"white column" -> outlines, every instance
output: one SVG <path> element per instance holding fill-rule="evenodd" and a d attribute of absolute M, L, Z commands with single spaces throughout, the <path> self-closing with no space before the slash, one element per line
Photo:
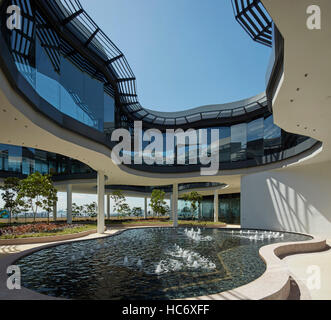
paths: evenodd
<path fill-rule="evenodd" d="M 53 208 L 53 221 L 56 221 L 57 219 L 57 202 L 55 202 Z"/>
<path fill-rule="evenodd" d="M 110 195 L 109 194 L 105 197 L 107 197 L 107 219 L 110 219 Z"/>
<path fill-rule="evenodd" d="M 172 201 L 172 205 L 173 223 L 173 227 L 178 227 L 178 184 L 173 184 L 173 190 Z"/>
<path fill-rule="evenodd" d="M 99 171 L 98 170 L 97 182 L 97 186 L 98 206 L 97 225 L 97 233 L 102 234 L 104 233 L 105 223 L 104 205 L 105 187 L 105 177 L 103 172 Z"/>
<path fill-rule="evenodd" d="M 147 197 L 145 197 L 144 200 L 144 219 L 147 219 L 148 210 L 147 201 Z"/>
<path fill-rule="evenodd" d="M 169 217 L 171 222 L 171 219 L 172 221 L 174 216 L 173 213 L 173 204 L 172 206 L 173 201 L 172 200 L 173 196 L 171 194 L 170 199 L 170 217 Z"/>
<path fill-rule="evenodd" d="M 72 224 L 72 186 L 73 185 L 69 184 L 67 186 L 67 224 Z"/>
<path fill-rule="evenodd" d="M 218 190 L 215 190 L 214 195 L 214 222 L 218 222 L 219 220 L 219 202 L 218 195 L 219 197 Z"/>

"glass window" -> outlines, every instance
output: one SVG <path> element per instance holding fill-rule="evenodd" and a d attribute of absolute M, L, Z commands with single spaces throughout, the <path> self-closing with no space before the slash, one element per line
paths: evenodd
<path fill-rule="evenodd" d="M 273 120 L 273 116 L 270 116 L 264 120 L 264 154 L 267 155 L 274 154 L 272 153 L 279 152 L 281 149 L 281 129 L 277 126 L 275 125 Z"/>
<path fill-rule="evenodd" d="M 107 134 L 108 133 L 112 132 L 115 128 L 115 103 L 114 98 L 105 93 L 104 96 L 104 130 Z"/>
<path fill-rule="evenodd" d="M 220 147 L 219 145 L 220 151 L 220 162 L 230 162 L 231 156 L 231 128 L 229 127 L 221 127 L 220 130 Z"/>
<path fill-rule="evenodd" d="M 22 152 L 20 147 L 12 146 L 8 146 L 8 171 L 13 172 L 21 172 L 22 153 Z"/>
<path fill-rule="evenodd" d="M 6 145 L 0 145 L 0 170 L 3 171 L 8 171 L 8 146 Z"/>
<path fill-rule="evenodd" d="M 260 157 L 264 155 L 264 118 L 260 118 L 255 120 L 248 123 L 247 126 L 247 159 L 253 159 L 257 157 Z"/>
<path fill-rule="evenodd" d="M 231 161 L 235 162 L 238 161 L 246 160 L 247 135 L 247 126 L 246 122 L 241 124 L 231 126 Z"/>
<path fill-rule="evenodd" d="M 37 37 L 36 42 L 36 90 L 38 94 L 53 106 L 58 109 L 60 108 L 60 86 L 59 81 L 60 79 L 59 70 L 55 71 L 56 66 L 53 65 L 50 59 L 45 50 L 42 46 L 40 42 Z M 56 49 L 51 49 L 56 53 L 54 54 L 59 54 Z"/>

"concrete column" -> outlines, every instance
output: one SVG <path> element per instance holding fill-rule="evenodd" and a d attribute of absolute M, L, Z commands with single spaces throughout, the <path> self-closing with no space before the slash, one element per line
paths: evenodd
<path fill-rule="evenodd" d="M 147 197 L 145 197 L 144 200 L 144 219 L 147 219 L 148 211 L 147 201 Z"/>
<path fill-rule="evenodd" d="M 173 196 L 171 194 L 170 199 L 170 217 L 169 217 L 171 222 L 171 220 L 173 220 L 174 215 L 173 214 L 173 210 L 172 205 L 173 201 L 172 200 Z"/>
<path fill-rule="evenodd" d="M 69 184 L 67 186 L 67 222 L 68 224 L 72 224 L 72 186 L 73 185 Z"/>
<path fill-rule="evenodd" d="M 98 206 L 97 225 L 97 233 L 102 234 L 104 233 L 105 223 L 104 205 L 105 187 L 105 177 L 103 172 L 99 171 L 98 170 L 97 182 L 97 186 Z"/>
<path fill-rule="evenodd" d="M 57 221 L 57 202 L 55 202 L 53 208 L 53 221 Z"/>
<path fill-rule="evenodd" d="M 173 227 L 178 227 L 178 184 L 173 184 L 173 190 L 172 201 L 172 205 L 173 223 Z"/>
<path fill-rule="evenodd" d="M 218 195 L 219 197 L 218 190 L 215 190 L 214 195 L 214 222 L 218 222 L 219 220 L 219 202 Z"/>
<path fill-rule="evenodd" d="M 111 211 L 110 206 L 110 195 L 105 196 L 107 197 L 107 218 L 109 221 L 110 217 L 110 209 Z"/>

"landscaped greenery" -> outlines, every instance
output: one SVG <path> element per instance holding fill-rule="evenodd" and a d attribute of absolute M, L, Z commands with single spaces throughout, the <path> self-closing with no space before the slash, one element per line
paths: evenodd
<path fill-rule="evenodd" d="M 96 224 L 77 224 L 73 225 L 54 223 L 34 223 L 32 224 L 21 224 L 6 226 L 0 228 L 0 239 L 15 239 L 30 238 L 43 237 L 65 235 L 70 234 L 74 234 L 95 229 L 96 229 Z"/>
<path fill-rule="evenodd" d="M 50 175 L 43 175 L 38 172 L 37 171 L 21 181 L 17 178 L 6 178 L 3 185 L 1 188 L 3 192 L 2 194 L 2 198 L 5 204 L 5 209 L 7 209 L 9 213 L 9 222 L 11 222 L 13 216 L 17 218 L 17 214 L 21 212 L 27 212 L 32 209 L 34 220 L 36 222 L 36 217 L 39 207 L 47 212 L 49 221 L 49 214 L 57 201 L 57 192 L 52 183 Z"/>
<path fill-rule="evenodd" d="M 192 217 L 194 217 L 194 214 L 197 209 L 198 209 L 203 198 L 198 192 L 193 191 L 191 192 L 182 196 L 186 204 L 190 203 L 190 209 Z"/>
<path fill-rule="evenodd" d="M 122 192 L 123 191 L 117 190 L 119 191 L 114 191 L 111 196 L 111 197 L 114 202 L 114 211 L 120 215 L 121 216 L 129 216 L 131 215 L 131 211 L 129 206 L 126 202 L 126 199 Z"/>
<path fill-rule="evenodd" d="M 161 190 L 157 189 L 154 189 L 151 194 L 150 207 L 152 208 L 153 212 L 157 214 L 157 216 L 161 215 L 162 216 L 166 215 L 169 211 L 169 207 L 166 203 L 164 199 L 165 197 L 165 192 Z"/>

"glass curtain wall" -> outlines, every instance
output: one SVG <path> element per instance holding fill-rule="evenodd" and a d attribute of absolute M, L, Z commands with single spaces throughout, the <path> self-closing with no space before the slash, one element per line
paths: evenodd
<path fill-rule="evenodd" d="M 28 175 L 38 171 L 43 174 L 61 175 L 62 174 L 79 174 L 92 173 L 93 171 L 90 167 L 76 160 L 50 152 L 30 148 L 0 144 L 0 173 L 7 175 L 13 174 L 14 175 Z"/>
<path fill-rule="evenodd" d="M 205 196 L 200 204 L 199 208 L 194 212 L 192 214 L 190 202 L 187 202 L 182 199 L 179 199 L 178 204 L 178 218 L 184 220 L 189 220 L 214 221 L 214 196 Z M 240 194 L 226 194 L 224 195 L 219 195 L 219 221 L 224 222 L 228 224 L 240 224 Z"/>
<path fill-rule="evenodd" d="M 7 42 L 18 70 L 41 97 L 54 107 L 63 113 L 83 123 L 100 131 L 105 131 L 109 133 L 114 127 L 115 102 L 113 97 L 109 94 L 109 90 L 105 90 L 106 80 L 92 69 L 88 62 L 68 44 L 64 40 L 59 38 L 57 34 L 51 27 L 47 27 L 46 23 L 38 12 L 32 6 L 31 11 L 31 16 L 27 16 L 22 20 L 23 24 L 22 29 L 10 31 L 2 29 L 3 34 L 7 37 Z"/>

